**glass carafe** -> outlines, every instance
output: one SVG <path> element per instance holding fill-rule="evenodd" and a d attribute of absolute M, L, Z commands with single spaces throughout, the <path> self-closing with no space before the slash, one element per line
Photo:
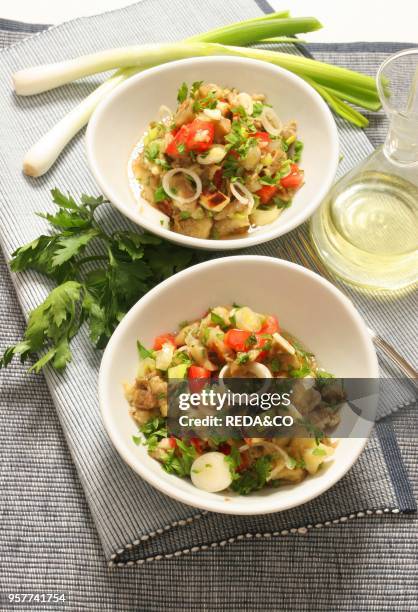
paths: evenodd
<path fill-rule="evenodd" d="M 412 285 L 418 279 L 418 49 L 411 49 L 396 54 L 388 58 L 379 69 L 377 77 L 379 96 L 390 123 L 386 143 L 336 183 L 321 206 L 311 219 L 311 237 L 320 257 L 329 269 L 343 280 L 366 287 L 394 290 Z"/>

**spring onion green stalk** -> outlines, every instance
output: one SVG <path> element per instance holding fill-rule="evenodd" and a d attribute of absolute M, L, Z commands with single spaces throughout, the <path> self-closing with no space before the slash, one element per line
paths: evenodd
<path fill-rule="evenodd" d="M 272 37 L 270 38 L 263 38 L 260 42 L 260 44 L 303 44 L 307 42 L 306 40 L 300 38 L 292 37 Z"/>
<path fill-rule="evenodd" d="M 304 80 L 310 84 L 324 99 L 337 114 L 356 126 L 363 128 L 368 126 L 369 123 L 367 118 L 333 94 L 327 88 L 320 85 L 311 79 L 304 77 Z"/>
<path fill-rule="evenodd" d="M 165 62 L 197 55 L 204 55 L 217 52 L 201 43 L 221 43 L 235 45 L 243 45 L 256 42 L 269 37 L 288 36 L 301 32 L 315 31 L 323 26 L 314 18 L 285 18 L 283 12 L 238 23 L 191 37 L 182 43 L 150 45 L 137 45 L 111 49 L 61 62 L 31 67 L 17 72 L 12 76 L 15 90 L 18 95 L 34 95 L 68 83 L 81 78 L 109 70 L 134 66 L 143 69 Z"/>
<path fill-rule="evenodd" d="M 337 91 L 351 93 L 352 89 L 360 90 L 370 95 L 371 98 L 377 101 L 378 97 L 375 81 L 373 77 L 341 67 L 328 64 L 312 59 L 300 56 L 272 51 L 233 46 L 235 47 L 228 47 L 229 53 L 269 62 L 278 65 L 295 73 L 302 77 L 307 77 L 324 86 L 333 88 Z"/>
<path fill-rule="evenodd" d="M 315 31 L 322 28 L 322 24 L 314 17 L 288 18 L 280 17 L 282 18 L 256 21 L 246 26 L 244 35 L 237 24 L 228 27 L 217 33 L 216 38 L 216 42 L 227 45 L 243 45 L 251 43 L 262 38 L 267 38 L 278 35 L 289 36 L 300 33 L 305 33 Z M 192 41 L 198 41 L 202 42 L 209 41 L 214 42 L 213 34 L 209 32 L 208 34 L 201 34 L 188 40 Z"/>

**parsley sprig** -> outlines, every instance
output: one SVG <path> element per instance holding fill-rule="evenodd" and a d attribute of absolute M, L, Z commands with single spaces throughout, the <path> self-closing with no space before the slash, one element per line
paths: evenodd
<path fill-rule="evenodd" d="M 79 202 L 54 188 L 52 198 L 58 209 L 55 213 L 40 214 L 52 227 L 51 235 L 42 235 L 16 250 L 11 261 L 12 272 L 34 270 L 54 281 L 57 285 L 43 302 L 30 313 L 27 327 L 22 340 L 15 345 L 7 348 L 0 360 L 0 368 L 8 365 L 16 354 L 23 362 L 37 354 L 39 359 L 30 368 L 37 373 L 48 363 L 58 370 L 62 370 L 71 360 L 70 342 L 84 323 L 88 326 L 91 342 L 98 348 L 104 348 L 113 331 L 124 315 L 138 299 L 158 283 L 191 264 L 194 258 L 192 251 L 170 244 L 153 235 L 126 230 L 116 230 L 109 234 L 95 217 L 96 210 L 106 204 L 104 198 L 82 195 Z"/>

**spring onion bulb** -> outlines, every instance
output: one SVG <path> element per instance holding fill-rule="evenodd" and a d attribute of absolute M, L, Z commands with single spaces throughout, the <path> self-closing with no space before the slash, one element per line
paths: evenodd
<path fill-rule="evenodd" d="M 182 204 L 188 203 L 193 201 L 200 197 L 202 190 L 202 183 L 200 178 L 197 173 L 190 169 L 181 167 L 177 167 L 168 171 L 163 177 L 162 181 L 162 185 L 164 190 L 170 198 Z M 186 198 L 180 196 L 172 190 L 171 184 L 171 180 L 175 174 L 184 174 L 189 176 L 194 182 L 196 186 L 194 194 L 190 197 Z"/>
<path fill-rule="evenodd" d="M 254 205 L 254 196 L 241 182 L 237 181 L 230 184 L 232 185 L 230 187 L 232 193 L 239 202 L 243 204 L 248 204 L 250 213 Z"/>
<path fill-rule="evenodd" d="M 261 122 L 266 131 L 270 134 L 274 136 L 279 136 L 283 128 L 282 123 L 277 115 L 273 109 L 269 107 L 264 107 L 264 108 L 260 117 Z"/>
<path fill-rule="evenodd" d="M 36 142 L 26 154 L 23 161 L 23 170 L 26 175 L 34 177 L 38 177 L 47 172 L 65 147 L 70 141 L 86 124 L 99 102 L 111 91 L 118 85 L 138 71 L 135 67 L 124 71 L 119 71 L 101 85 L 67 115 L 49 130 L 40 140 Z"/>

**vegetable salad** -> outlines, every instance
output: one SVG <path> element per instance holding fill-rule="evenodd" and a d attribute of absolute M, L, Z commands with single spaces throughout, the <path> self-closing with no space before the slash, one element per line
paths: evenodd
<path fill-rule="evenodd" d="M 174 114 L 166 106 L 160 109 L 161 120 L 151 123 L 143 141 L 143 148 L 132 162 L 133 174 L 142 187 L 142 196 L 163 213 L 162 224 L 179 233 L 205 239 L 209 238 L 218 239 L 241 235 L 253 228 L 271 223 L 289 206 L 296 191 L 302 186 L 304 178 L 303 171 L 299 166 L 303 144 L 297 137 L 296 121 L 284 125 L 260 92 L 251 94 L 202 82 L 194 82 L 190 88 L 184 82 L 177 93 L 178 106 Z"/>
<path fill-rule="evenodd" d="M 130 405 L 130 411 L 143 436 L 134 436 L 134 443 L 146 444 L 149 454 L 158 461 L 167 472 L 182 477 L 190 477 L 196 487 L 209 492 L 215 492 L 228 489 L 244 495 L 264 487 L 300 482 L 309 474 L 315 474 L 333 454 L 335 445 L 323 432 L 338 425 L 339 417 L 334 404 L 342 399 L 341 392 L 323 379 L 333 377 L 318 367 L 314 355 L 303 348 L 297 340 L 280 329 L 279 321 L 274 315 L 258 313 L 245 306 L 215 306 L 200 319 L 182 324 L 178 332 L 162 334 L 156 338 L 152 349 L 147 349 L 138 341 L 140 361 L 136 379 L 125 387 L 126 397 Z M 169 380 L 186 378 L 199 388 L 214 377 L 239 377 L 313 378 L 318 384 L 312 384 L 307 392 L 301 380 L 293 386 L 291 411 L 302 422 L 309 418 L 311 437 L 246 438 L 241 439 L 197 438 L 182 439 L 168 435 L 166 419 L 168 408 L 167 397 Z"/>

